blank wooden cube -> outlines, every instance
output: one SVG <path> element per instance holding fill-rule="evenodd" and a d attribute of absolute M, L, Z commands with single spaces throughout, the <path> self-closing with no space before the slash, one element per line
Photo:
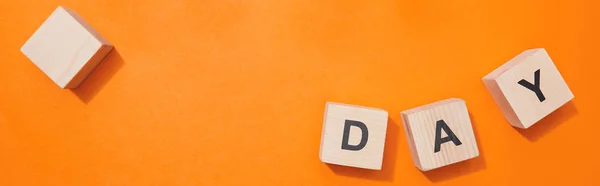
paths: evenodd
<path fill-rule="evenodd" d="M 528 128 L 566 103 L 574 98 L 574 96 L 546 51 L 542 48 L 527 50 L 518 55 L 489 74 L 482 79 L 485 85 L 502 112 L 511 125 L 520 128 Z"/>
<path fill-rule="evenodd" d="M 28 40 L 22 47 L 21 50 L 26 56 L 61 88 L 76 88 L 91 72 L 113 48 L 111 44 L 99 34 L 75 12 L 69 9 L 58 6 L 54 11 Z"/>
<path fill-rule="evenodd" d="M 379 109 L 328 102 L 326 104 L 324 120 L 321 139 L 320 154 L 320 160 L 326 163 L 377 170 L 381 170 L 385 141 L 388 117 L 387 111 Z"/>
<path fill-rule="evenodd" d="M 474 133 L 467 108 L 465 103 L 462 99 L 453 98 L 441 101 L 400 112 L 409 145 L 410 150 L 413 161 L 416 167 L 423 171 L 427 171 L 473 158 L 479 156 L 479 153 Z"/>

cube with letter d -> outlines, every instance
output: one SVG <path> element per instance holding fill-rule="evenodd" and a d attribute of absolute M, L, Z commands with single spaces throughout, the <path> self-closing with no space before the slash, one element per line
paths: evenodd
<path fill-rule="evenodd" d="M 566 103 L 575 97 L 544 48 L 537 48 L 524 51 L 484 77 L 483 82 L 504 115 L 511 125 L 520 128 L 528 128 Z"/>
<path fill-rule="evenodd" d="M 388 115 L 387 111 L 380 109 L 328 102 L 326 104 L 324 120 L 321 139 L 320 154 L 319 154 L 321 161 L 327 163 L 376 170 L 381 170 L 385 143 Z"/>
<path fill-rule="evenodd" d="M 467 108 L 464 100 L 455 98 L 451 98 L 415 108 L 403 111 L 401 114 L 412 158 L 414 163 L 417 168 L 423 171 L 427 171 L 466 160 L 479 156 L 479 153 L 474 133 Z"/>

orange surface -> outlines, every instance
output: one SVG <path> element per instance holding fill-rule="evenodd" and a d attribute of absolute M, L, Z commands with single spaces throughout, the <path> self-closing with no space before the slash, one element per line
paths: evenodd
<path fill-rule="evenodd" d="M 444 185 L 599 185 L 598 102 L 594 96 L 599 94 L 598 81 L 600 30 L 600 2 L 592 0 L 506 0 L 493 2 L 478 0 L 447 1 L 427 0 L 350 0 L 344 1 L 318 0 L 3 0 L 0 9 L 1 64 L 0 73 L 0 185 L 72 185 L 76 186 L 113 185 Z M 536 47 L 545 47 L 576 96 L 574 100 L 529 130 L 517 130 L 509 125 L 481 82 L 482 77 L 523 50 Z M 59 4 L 74 9 L 115 45 L 116 49 L 77 90 L 64 90 L 59 88 L 19 51 L 20 47 Z M 422 174 L 413 166 L 399 115 L 400 111 L 450 97 L 465 98 L 471 114 L 481 154 L 478 158 Z M 323 113 L 326 100 L 381 108 L 389 111 L 390 117 L 382 172 L 323 164 L 318 157 Z"/>

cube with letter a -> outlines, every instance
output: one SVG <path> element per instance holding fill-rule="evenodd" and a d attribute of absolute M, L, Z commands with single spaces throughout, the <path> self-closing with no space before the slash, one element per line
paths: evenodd
<path fill-rule="evenodd" d="M 61 88 L 77 88 L 80 84 L 107 55 L 114 47 L 80 16 L 72 10 L 59 6 L 53 12 L 41 25 L 26 42 L 21 49 L 22 53 L 26 55 L 32 62 Z"/>
<path fill-rule="evenodd" d="M 324 120 L 321 139 L 320 154 L 319 154 L 321 161 L 327 163 L 376 170 L 381 170 L 382 165 L 388 118 L 388 114 L 386 110 L 336 103 L 328 102 L 326 104 Z"/>
<path fill-rule="evenodd" d="M 566 103 L 574 98 L 573 94 L 546 51 L 542 48 L 526 50 L 484 77 L 483 82 L 503 114 L 510 124 L 519 128 L 528 128 Z"/>
<path fill-rule="evenodd" d="M 414 165 L 422 171 L 427 171 L 473 158 L 479 156 L 479 153 L 474 133 L 467 108 L 465 103 L 462 99 L 452 98 L 400 112 Z"/>

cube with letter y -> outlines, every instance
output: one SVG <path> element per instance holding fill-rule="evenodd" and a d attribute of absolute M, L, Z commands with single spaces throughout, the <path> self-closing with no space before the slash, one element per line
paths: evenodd
<path fill-rule="evenodd" d="M 21 50 L 30 60 L 61 88 L 76 88 L 104 58 L 114 47 L 98 33 L 74 11 L 63 7 L 59 6 L 45 21 L 26 42 L 22 47 Z"/>
<path fill-rule="evenodd" d="M 413 161 L 416 167 L 422 171 L 426 171 L 470 159 L 479 156 L 479 152 L 469 115 L 465 102 L 462 99 L 452 98 L 400 112 Z"/>
<path fill-rule="evenodd" d="M 573 94 L 546 51 L 543 47 L 524 51 L 484 77 L 483 82 L 503 114 L 510 124 L 519 128 L 528 128 L 566 103 L 574 98 Z"/>
<path fill-rule="evenodd" d="M 321 139 L 320 154 L 320 160 L 326 163 L 377 170 L 381 170 L 382 165 L 388 118 L 388 114 L 386 110 L 344 104 L 330 102 L 326 103 L 324 120 Z"/>

